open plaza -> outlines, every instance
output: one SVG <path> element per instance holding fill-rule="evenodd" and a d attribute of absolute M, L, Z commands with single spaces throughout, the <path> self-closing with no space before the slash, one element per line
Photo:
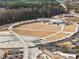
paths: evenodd
<path fill-rule="evenodd" d="M 41 50 L 39 46 L 41 45 L 45 45 L 49 43 L 50 45 L 51 43 L 54 44 L 55 42 L 59 42 L 55 44 L 57 44 L 61 46 L 65 44 L 65 45 L 68 43 L 62 43 L 66 41 L 70 41 L 69 38 L 70 38 L 76 34 L 77 32 L 78 34 L 79 25 L 76 23 L 69 23 L 69 24 L 66 22 L 62 20 L 62 21 L 59 19 L 52 19 L 44 18 L 46 19 L 41 18 L 43 19 L 30 20 L 26 21 L 18 22 L 14 24 L 12 24 L 8 29 L 10 30 L 6 31 L 0 32 L 0 49 L 1 53 L 0 54 L 1 58 L 9 58 L 18 59 L 16 58 L 29 59 L 27 58 L 32 59 L 36 59 L 41 58 L 39 59 L 43 58 L 46 59 L 46 58 L 50 59 L 54 58 L 55 59 L 62 59 L 60 58 L 66 59 L 64 58 L 69 59 L 71 57 L 73 58 L 71 59 L 75 59 L 76 58 L 76 54 L 66 54 L 61 52 L 51 51 L 47 49 L 44 50 L 43 46 L 41 46 Z M 70 46 L 66 46 L 70 48 L 71 48 L 72 44 Z M 63 42 L 61 43 L 61 45 L 59 41 Z M 58 49 L 60 48 L 56 48 L 56 50 Z M 55 50 L 54 47 L 53 49 Z"/>

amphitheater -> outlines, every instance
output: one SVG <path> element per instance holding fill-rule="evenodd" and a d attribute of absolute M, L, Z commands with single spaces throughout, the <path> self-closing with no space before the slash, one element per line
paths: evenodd
<path fill-rule="evenodd" d="M 60 41 L 66 39 L 64 38 L 69 38 L 74 35 L 78 32 L 78 24 L 77 23 L 73 23 L 68 25 L 64 24 L 58 24 L 60 25 L 56 24 L 51 23 L 53 24 L 48 24 L 46 21 L 45 24 L 42 20 L 36 19 L 38 20 L 31 20 L 19 22 L 14 24 L 9 27 L 9 31 L 0 32 L 0 47 L 1 49 L 10 48 L 24 48 L 23 52 L 24 50 L 24 59 L 28 59 L 28 54 L 30 50 L 31 52 L 30 51 L 31 55 L 30 59 L 35 59 L 40 52 L 38 49 L 38 48 L 28 50 L 29 45 L 30 46 L 34 46 L 40 44 L 44 44 L 52 42 Z"/>

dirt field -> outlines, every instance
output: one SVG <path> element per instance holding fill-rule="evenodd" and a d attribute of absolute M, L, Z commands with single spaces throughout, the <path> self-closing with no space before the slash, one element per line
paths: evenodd
<path fill-rule="evenodd" d="M 56 41 L 54 40 L 60 39 L 69 35 L 70 34 L 62 33 L 63 32 L 59 33 L 53 36 L 46 38 L 48 41 L 49 42 Z"/>
<path fill-rule="evenodd" d="M 41 22 L 37 22 L 37 23 L 26 24 L 16 27 L 16 29 L 23 29 L 21 30 L 26 29 L 39 30 L 44 30 L 44 31 L 46 30 L 51 31 L 49 30 L 53 30 L 53 32 L 56 32 L 60 30 L 61 29 L 60 26 L 59 26 L 55 24 L 51 25 L 43 24 Z"/>
<path fill-rule="evenodd" d="M 42 37 L 52 34 L 57 33 L 55 32 L 51 31 L 53 32 L 47 31 L 48 32 L 44 31 L 37 31 L 25 30 L 21 30 L 15 29 L 14 31 L 21 35 L 24 35 L 37 37 Z"/>
<path fill-rule="evenodd" d="M 37 22 L 38 23 L 24 24 L 14 28 L 14 31 L 20 35 L 33 36 L 33 37 L 39 37 L 39 38 L 42 38 L 45 37 L 45 39 L 47 39 L 48 40 L 48 42 L 54 41 L 60 39 L 69 35 L 70 35 L 70 33 L 64 33 L 64 32 L 74 32 L 76 28 L 76 25 L 72 24 L 72 25 L 66 25 L 64 26 L 64 30 L 61 31 L 61 26 L 60 25 L 52 24 L 51 25 L 44 24 L 40 22 Z M 49 37 L 46 37 L 46 36 L 49 36 Z M 51 37 L 50 35 L 52 35 Z M 61 31 L 61 32 L 60 31 Z M 59 32 L 59 33 L 58 33 Z"/>
<path fill-rule="evenodd" d="M 43 37 L 48 35 L 53 34 L 61 30 L 61 27 L 56 25 L 50 25 L 42 24 L 40 21 L 39 23 L 35 23 L 22 25 L 15 28 L 14 31 L 21 35 L 33 36 L 38 37 Z"/>
<path fill-rule="evenodd" d="M 67 32 L 74 32 L 76 28 L 76 25 L 72 24 L 73 25 L 67 25 L 64 27 L 64 31 Z"/>

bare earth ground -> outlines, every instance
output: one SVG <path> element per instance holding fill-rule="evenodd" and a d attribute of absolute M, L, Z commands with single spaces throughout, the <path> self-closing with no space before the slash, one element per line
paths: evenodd
<path fill-rule="evenodd" d="M 21 35 L 26 35 L 26 36 L 34 36 L 34 37 L 39 37 L 39 38 L 46 37 L 45 39 L 47 39 L 50 43 L 51 41 L 57 40 L 62 38 L 71 34 L 70 33 L 64 33 L 64 32 L 74 32 L 76 28 L 76 25 L 72 24 L 71 25 L 65 25 L 63 31 L 61 31 L 61 27 L 59 25 L 56 25 L 56 24 L 50 24 L 51 25 L 44 24 L 40 22 L 32 23 L 31 24 L 24 24 L 14 28 L 14 31 L 17 33 Z M 49 37 L 46 37 L 46 36 L 49 36 Z M 58 34 L 57 32 L 59 32 Z M 61 31 L 61 32 L 60 32 Z"/>

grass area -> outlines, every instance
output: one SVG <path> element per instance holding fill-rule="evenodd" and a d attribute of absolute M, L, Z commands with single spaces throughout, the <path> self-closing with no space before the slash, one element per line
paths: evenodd
<path fill-rule="evenodd" d="M 79 54 L 79 46 L 77 46 L 72 49 L 75 49 L 75 53 L 78 54 Z"/>
<path fill-rule="evenodd" d="M 59 3 L 55 0 L 18 0 L 12 1 L 8 1 L 4 0 L 6 1 L 0 1 L 0 7 L 10 8 L 23 7 L 31 6 L 31 7 L 40 5 L 50 3 L 58 4 Z"/>
<path fill-rule="evenodd" d="M 73 49 L 79 49 L 79 46 L 77 46 Z"/>

